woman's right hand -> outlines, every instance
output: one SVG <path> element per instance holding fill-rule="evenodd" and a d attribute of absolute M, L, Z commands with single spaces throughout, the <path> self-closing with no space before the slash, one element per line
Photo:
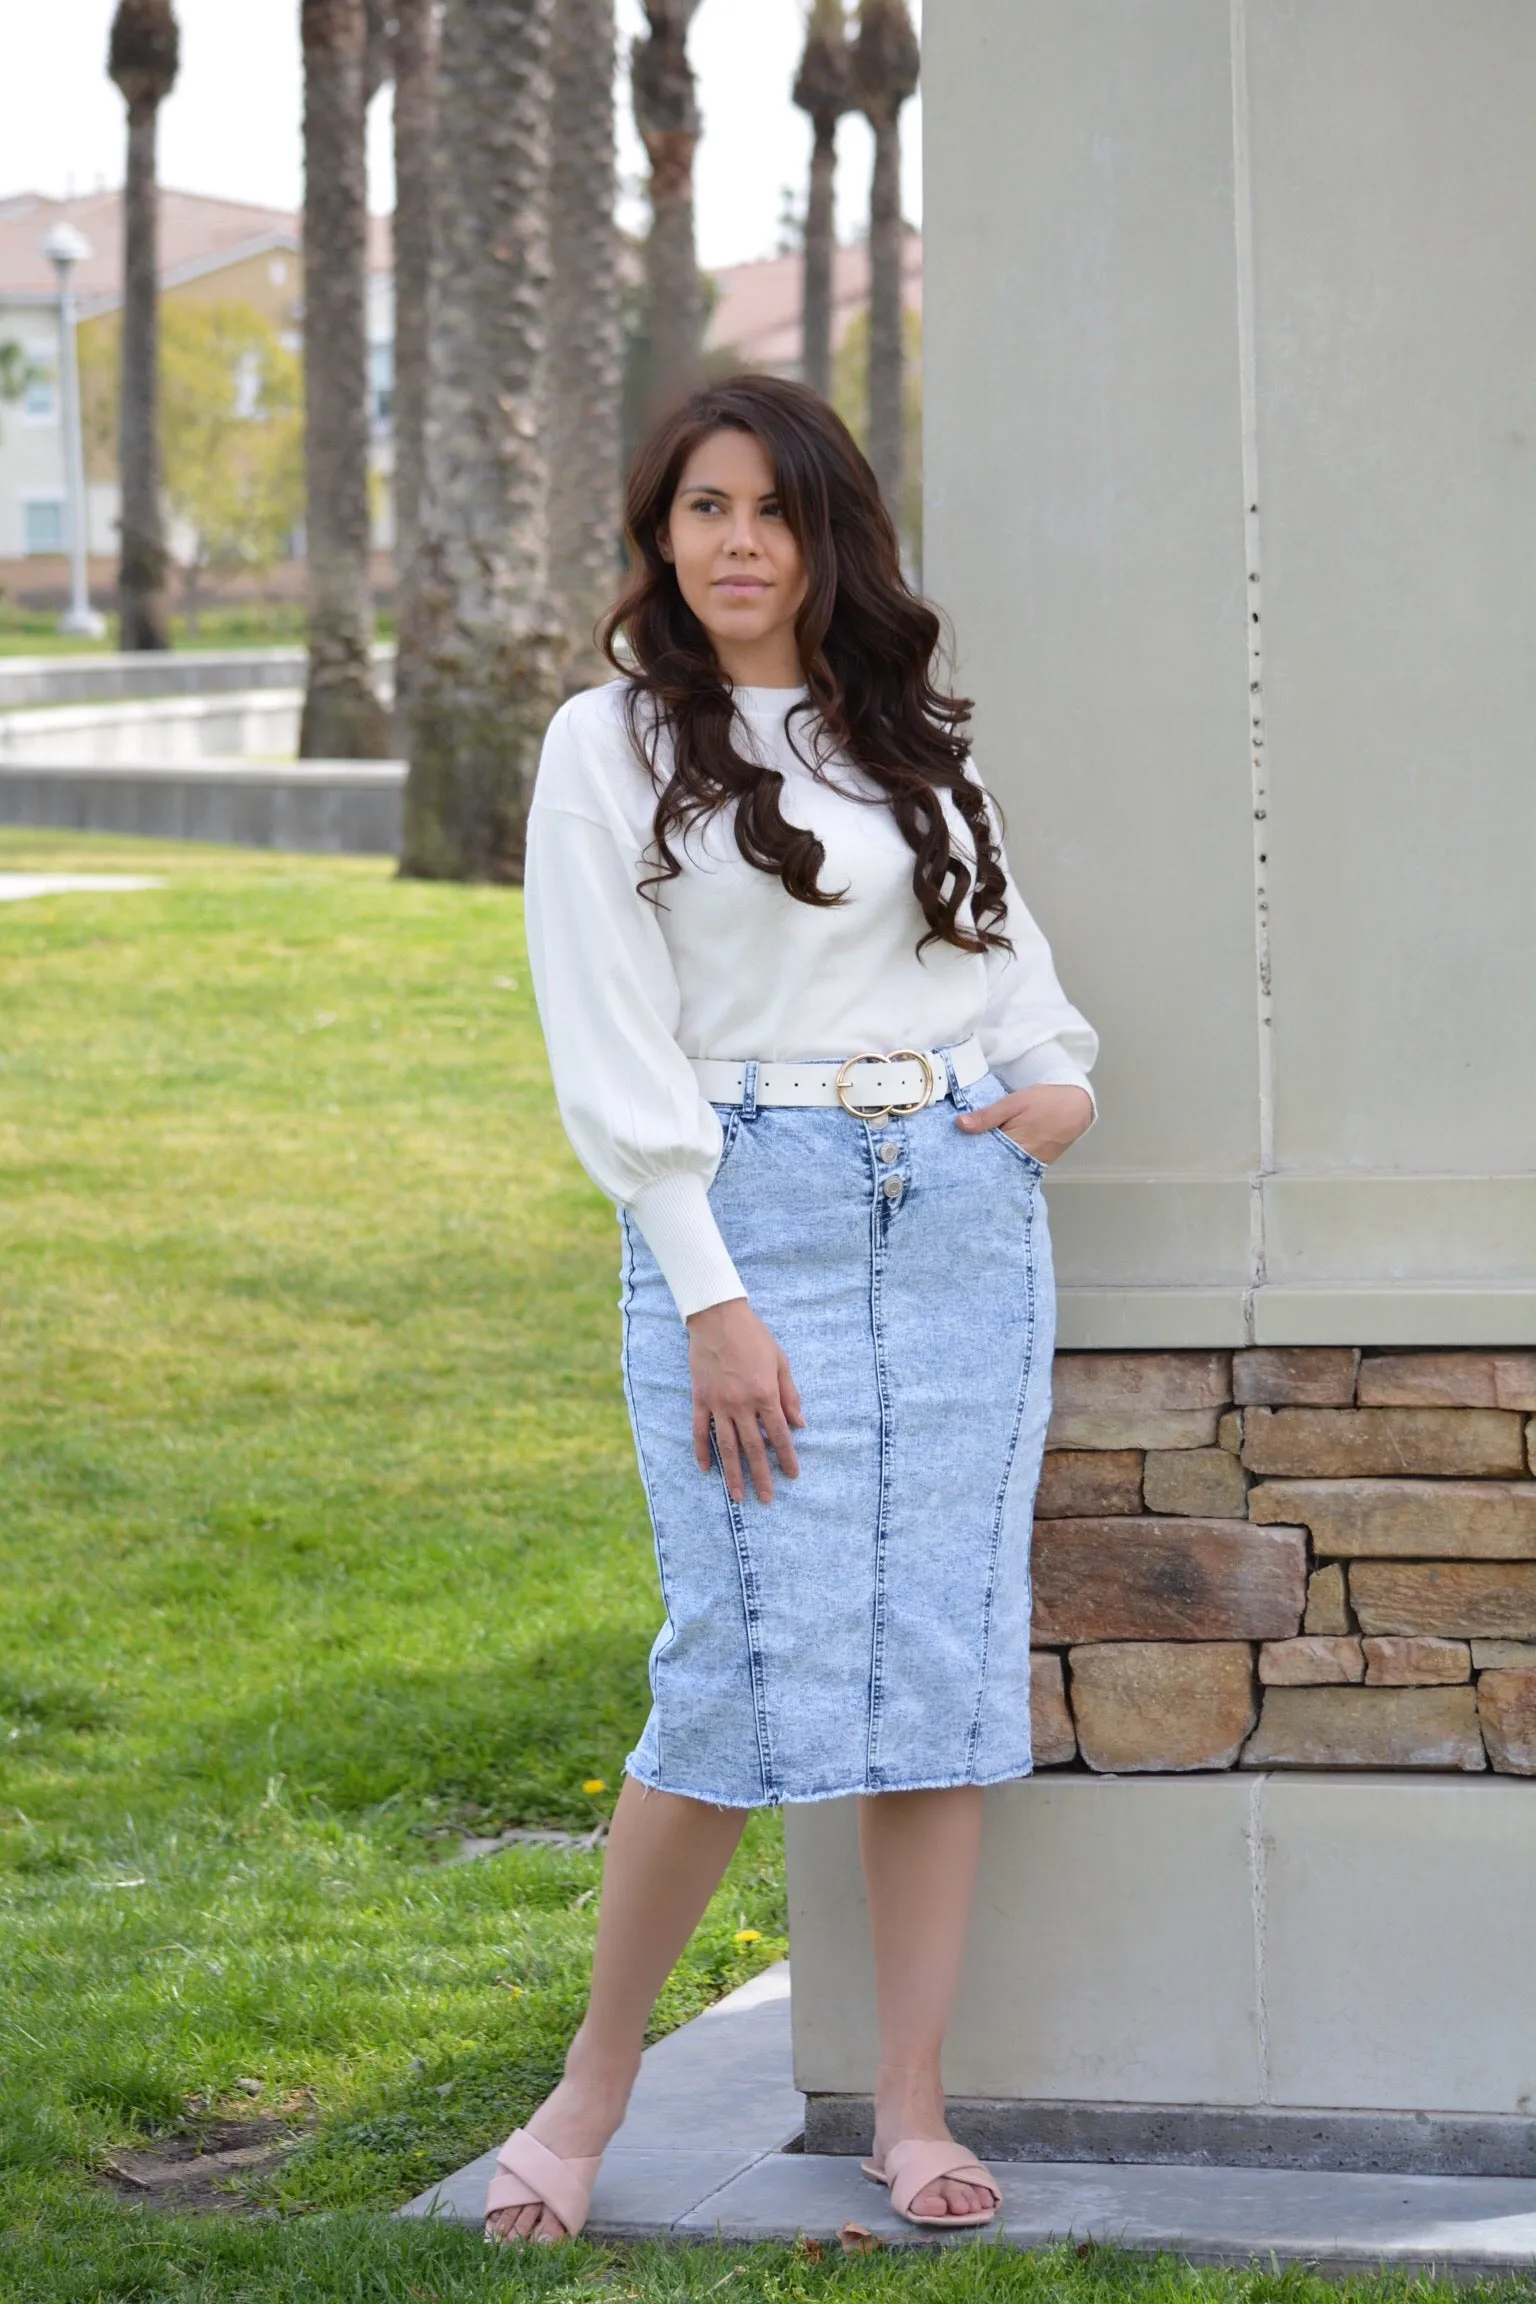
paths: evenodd
<path fill-rule="evenodd" d="M 773 1485 L 767 1450 L 771 1448 L 785 1477 L 796 1478 L 800 1469 L 790 1430 L 806 1423 L 785 1354 L 745 1297 L 737 1297 L 701 1309 L 688 1317 L 695 1459 L 703 1472 L 711 1469 L 710 1438 L 712 1425 L 728 1492 L 734 1502 L 744 1501 L 743 1454 L 749 1467 L 755 1495 L 764 1505 L 772 1501 Z"/>

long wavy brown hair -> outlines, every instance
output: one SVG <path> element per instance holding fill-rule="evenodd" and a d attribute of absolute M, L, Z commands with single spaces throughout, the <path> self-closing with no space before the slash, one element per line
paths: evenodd
<path fill-rule="evenodd" d="M 783 777 L 738 750 L 731 688 L 703 626 L 686 603 L 660 544 L 686 463 L 702 441 L 722 428 L 754 434 L 773 468 L 780 507 L 801 551 L 808 581 L 795 632 L 809 697 L 791 712 L 791 740 L 814 773 L 835 750 L 850 759 L 883 794 L 913 854 L 912 888 L 929 926 L 915 949 L 939 940 L 969 952 L 1013 948 L 1004 931 L 1007 885 L 983 790 L 966 772 L 970 700 L 946 692 L 934 678 L 942 636 L 939 616 L 903 579 L 897 539 L 870 467 L 843 422 L 815 392 L 794 381 L 747 374 L 705 388 L 659 422 L 636 452 L 625 503 L 630 572 L 598 635 L 607 657 L 626 678 L 629 734 L 658 791 L 653 837 L 660 868 L 639 884 L 650 895 L 682 871 L 669 840 L 734 802 L 734 835 L 741 854 L 752 866 L 778 875 L 791 898 L 819 907 L 842 903 L 846 893 L 821 889 L 824 844 L 782 813 Z M 976 866 L 953 852 L 940 795 L 948 791 L 972 837 Z M 797 742 L 796 718 L 812 736 L 814 759 Z M 670 773 L 658 764 L 663 736 L 670 738 Z M 969 894 L 970 922 L 959 916 Z"/>

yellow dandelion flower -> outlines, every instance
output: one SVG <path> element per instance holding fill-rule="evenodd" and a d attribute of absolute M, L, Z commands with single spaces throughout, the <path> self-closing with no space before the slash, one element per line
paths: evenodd
<path fill-rule="evenodd" d="M 607 1789 L 606 1780 L 594 1776 L 584 1781 L 581 1788 L 584 1794 L 593 1795 L 601 1793 Z"/>
<path fill-rule="evenodd" d="M 735 1932 L 734 1940 L 737 1944 L 746 1945 L 760 1941 L 762 1932 L 754 1928 L 742 1928 Z"/>

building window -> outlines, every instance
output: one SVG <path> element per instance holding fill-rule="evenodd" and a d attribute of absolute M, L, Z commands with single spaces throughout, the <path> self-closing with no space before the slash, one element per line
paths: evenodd
<path fill-rule="evenodd" d="M 369 389 L 371 414 L 375 430 L 388 430 L 392 422 L 394 389 L 394 349 L 392 341 L 372 344 L 369 349 Z"/>
<path fill-rule="evenodd" d="M 54 555 L 62 553 L 66 547 L 65 522 L 65 504 L 62 498 L 42 499 L 35 498 L 23 502 L 23 548 L 26 555 Z"/>
<path fill-rule="evenodd" d="M 30 363 L 22 398 L 22 410 L 24 417 L 33 422 L 52 421 L 56 415 L 55 377 L 51 365 L 45 364 L 35 353 L 30 356 Z"/>

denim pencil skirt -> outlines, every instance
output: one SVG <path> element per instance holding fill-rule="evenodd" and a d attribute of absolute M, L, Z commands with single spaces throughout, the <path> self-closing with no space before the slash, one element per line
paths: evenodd
<path fill-rule="evenodd" d="M 623 1379 L 654 1535 L 666 1619 L 650 1655 L 651 1713 L 626 1770 L 643 1784 L 733 1808 L 1018 1779 L 1031 1771 L 1029 1547 L 1034 1499 L 1049 1412 L 1055 1298 L 1040 1163 L 996 1128 L 974 1137 L 956 1128 L 956 1114 L 1006 1093 L 993 1074 L 956 1091 L 913 1115 L 866 1122 L 840 1108 L 716 1104 L 725 1143 L 710 1202 L 751 1301 L 786 1353 L 805 1412 L 797 1481 L 775 1475 L 772 1503 L 730 1500 L 717 1455 L 708 1474 L 694 1461 L 687 1330 L 634 1220 L 623 1210 Z"/>

